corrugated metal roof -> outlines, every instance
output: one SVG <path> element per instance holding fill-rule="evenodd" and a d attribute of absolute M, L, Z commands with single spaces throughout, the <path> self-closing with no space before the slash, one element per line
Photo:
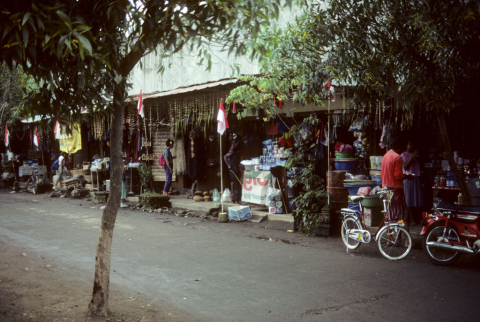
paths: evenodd
<path fill-rule="evenodd" d="M 217 81 L 207 83 L 191 85 L 190 86 L 180 87 L 176 89 L 162 92 L 158 92 L 147 94 L 142 94 L 142 98 L 143 100 L 147 99 L 163 97 L 173 95 L 181 94 L 189 92 L 196 91 L 223 85 L 232 84 L 240 81 L 236 78 L 232 78 L 230 79 L 225 79 Z M 133 99 L 138 101 L 139 95 L 132 95 Z M 126 100 L 129 101 L 129 99 Z"/>

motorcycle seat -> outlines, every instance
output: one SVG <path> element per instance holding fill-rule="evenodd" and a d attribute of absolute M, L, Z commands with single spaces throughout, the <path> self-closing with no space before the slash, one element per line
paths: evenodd
<path fill-rule="evenodd" d="M 442 211 L 449 211 L 467 213 L 475 215 L 480 215 L 480 206 L 468 206 L 458 205 L 447 203 L 443 201 L 440 201 L 437 205 L 437 209 L 441 210 Z"/>

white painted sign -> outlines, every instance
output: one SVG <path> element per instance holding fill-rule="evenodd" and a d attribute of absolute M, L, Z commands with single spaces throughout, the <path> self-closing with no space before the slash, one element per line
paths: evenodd
<path fill-rule="evenodd" d="M 246 177 L 244 172 L 243 182 L 242 197 L 242 202 L 254 203 L 255 204 L 266 205 L 267 200 L 268 186 L 269 180 L 270 172 L 259 172 L 254 178 Z"/>

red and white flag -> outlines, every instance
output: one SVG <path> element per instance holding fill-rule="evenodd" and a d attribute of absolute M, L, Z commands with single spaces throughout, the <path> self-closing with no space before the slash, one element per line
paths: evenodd
<path fill-rule="evenodd" d="M 59 133 L 60 129 L 60 125 L 58 121 L 56 121 L 55 128 L 54 127 L 54 131 L 55 135 L 57 133 Z"/>
<path fill-rule="evenodd" d="M 38 147 L 39 145 L 39 141 L 40 143 L 39 137 L 37 132 L 37 128 L 35 128 L 34 136 L 33 137 L 33 141 L 34 145 Z"/>
<path fill-rule="evenodd" d="M 226 115 L 223 104 L 223 97 L 220 102 L 220 105 L 217 117 L 218 124 L 217 125 L 217 131 L 220 135 L 224 135 L 223 134 L 228 127 L 229 129 L 229 127 Z"/>
<path fill-rule="evenodd" d="M 5 130 L 5 139 L 4 137 L 5 146 L 8 147 L 9 145 L 9 133 L 8 126 L 6 123 Z"/>
<path fill-rule="evenodd" d="M 142 90 L 140 90 L 140 94 L 138 103 L 137 107 L 138 111 L 138 113 L 143 119 L 144 117 L 144 112 L 142 96 Z"/>

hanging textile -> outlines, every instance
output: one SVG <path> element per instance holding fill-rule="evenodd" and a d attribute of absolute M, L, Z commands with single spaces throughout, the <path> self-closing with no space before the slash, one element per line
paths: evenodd
<path fill-rule="evenodd" d="M 70 154 L 74 153 L 82 149 L 81 139 L 80 126 L 78 123 L 75 123 L 72 128 L 72 134 L 70 135 L 66 134 L 66 131 L 61 131 L 65 129 L 62 126 L 60 131 L 56 133 L 55 139 L 59 139 L 60 151 L 66 152 Z"/>
<path fill-rule="evenodd" d="M 175 159 L 176 174 L 179 175 L 183 175 L 186 173 L 187 167 L 186 162 L 186 158 L 184 146 L 184 137 L 185 136 L 181 135 L 175 139 L 174 147 L 175 151 L 176 161 Z"/>

